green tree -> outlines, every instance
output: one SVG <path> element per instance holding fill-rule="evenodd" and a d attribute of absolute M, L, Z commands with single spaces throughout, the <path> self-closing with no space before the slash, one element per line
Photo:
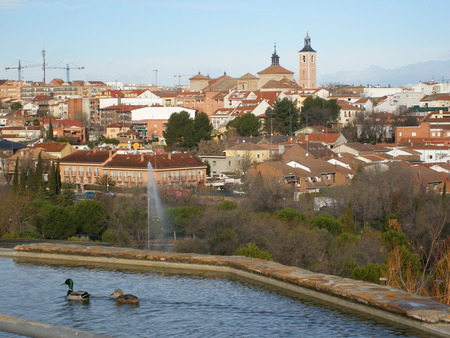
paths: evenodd
<path fill-rule="evenodd" d="M 20 110 L 24 107 L 23 106 L 20 102 L 15 102 L 10 105 L 10 110 Z"/>
<path fill-rule="evenodd" d="M 193 121 L 193 127 L 194 137 L 193 141 L 194 141 L 196 146 L 201 140 L 210 140 L 211 138 L 211 133 L 213 129 L 213 127 L 211 123 L 207 114 L 203 112 L 199 112 L 196 116 Z M 189 148 L 191 148 L 195 145 L 193 145 Z"/>
<path fill-rule="evenodd" d="M 28 171 L 26 168 L 22 168 L 20 172 L 19 185 L 19 190 L 21 193 L 25 193 L 27 188 L 27 183 Z"/>
<path fill-rule="evenodd" d="M 251 113 L 246 113 L 246 114 L 239 116 L 232 120 L 228 122 L 226 129 L 235 128 L 237 132 L 240 136 L 259 136 L 260 132 L 261 125 L 260 121 L 258 117 Z"/>
<path fill-rule="evenodd" d="M 184 111 L 179 112 L 181 113 L 172 113 L 168 121 L 166 128 L 163 132 L 164 137 L 168 146 L 171 147 L 176 147 L 189 148 L 193 146 L 194 142 L 194 129 L 193 120 L 190 116 L 188 112 Z"/>
<path fill-rule="evenodd" d="M 13 191 L 16 192 L 20 191 L 19 190 L 19 161 L 17 156 L 15 163 L 14 174 L 14 176 L 12 182 Z"/>
<path fill-rule="evenodd" d="M 309 97 L 304 100 L 303 105 L 301 111 L 301 117 L 302 125 L 327 125 L 328 123 L 336 121 L 339 115 L 340 111 L 340 107 L 337 103 L 337 100 L 326 100 L 319 97 Z"/>
<path fill-rule="evenodd" d="M 55 142 L 62 143 L 69 143 L 69 139 L 65 137 L 60 137 L 56 139 Z"/>
<path fill-rule="evenodd" d="M 48 190 L 48 194 L 52 197 L 55 197 L 58 193 L 57 194 L 56 171 L 55 165 L 53 162 L 49 169 L 48 178 L 48 182 L 47 186 Z"/>
<path fill-rule="evenodd" d="M 221 202 L 217 205 L 218 209 L 222 211 L 226 211 L 233 210 L 237 208 L 237 204 L 235 202 L 227 200 L 225 200 Z"/>
<path fill-rule="evenodd" d="M 110 216 L 108 211 L 105 205 L 99 201 L 91 200 L 84 200 L 77 203 L 74 208 L 74 213 L 77 219 L 78 229 L 83 233 L 95 238 L 102 234 L 103 231 L 106 230 Z"/>
<path fill-rule="evenodd" d="M 49 121 L 49 126 L 47 132 L 46 139 L 48 140 L 52 140 L 54 139 L 53 132 L 53 127 L 51 119 Z"/>
<path fill-rule="evenodd" d="M 291 208 L 284 208 L 274 212 L 275 217 L 286 222 L 297 224 L 295 223 L 300 223 L 307 220 L 307 216 L 303 213 Z"/>
<path fill-rule="evenodd" d="M 34 191 L 38 191 L 42 190 L 43 186 L 43 166 L 42 153 L 40 152 L 38 156 L 32 184 Z"/>
<path fill-rule="evenodd" d="M 299 112 L 292 101 L 286 97 L 281 100 L 277 100 L 272 107 L 267 108 L 265 115 L 266 115 L 265 120 L 264 126 L 266 131 L 281 135 L 291 135 L 300 127 L 299 116 Z"/>
<path fill-rule="evenodd" d="M 255 244 L 253 243 L 249 243 L 246 247 L 242 247 L 238 249 L 234 252 L 234 255 L 243 256 L 253 258 L 261 259 L 269 261 L 273 261 L 273 258 L 269 252 L 267 250 L 261 249 Z"/>
<path fill-rule="evenodd" d="M 339 219 L 341 221 L 343 228 L 343 232 L 356 233 L 356 227 L 355 218 L 352 209 L 351 202 L 348 202 L 345 210 L 344 213 Z"/>
<path fill-rule="evenodd" d="M 340 234 L 342 231 L 342 225 L 340 221 L 331 215 L 327 213 L 323 213 L 314 217 L 310 222 L 313 226 L 313 227 L 317 227 L 319 228 L 328 230 L 331 234 L 335 236 Z"/>
<path fill-rule="evenodd" d="M 76 217 L 72 209 L 67 207 L 46 205 L 47 211 L 44 219 L 42 223 L 42 234 L 45 238 L 56 239 L 66 239 L 72 236 L 76 233 L 77 227 L 77 222 Z"/>
<path fill-rule="evenodd" d="M 56 191 L 57 195 L 60 195 L 62 186 L 61 178 L 60 167 L 59 161 L 56 162 L 55 171 L 55 175 L 56 187 Z"/>
<path fill-rule="evenodd" d="M 186 235 L 186 229 L 193 223 L 198 222 L 199 218 L 203 215 L 203 208 L 196 206 L 182 206 L 180 207 L 174 207 L 166 209 L 165 219 L 168 224 L 172 225 L 177 234 Z"/>

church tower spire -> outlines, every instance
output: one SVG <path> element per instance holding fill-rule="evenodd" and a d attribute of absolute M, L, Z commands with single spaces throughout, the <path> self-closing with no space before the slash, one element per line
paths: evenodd
<path fill-rule="evenodd" d="M 271 58 L 272 60 L 272 64 L 270 65 L 275 66 L 279 66 L 279 57 L 276 52 L 276 42 L 274 45 L 274 53 L 273 53 Z"/>
<path fill-rule="evenodd" d="M 304 40 L 304 45 L 303 49 L 299 51 L 299 71 L 298 75 L 299 77 L 298 84 L 303 88 L 317 88 L 316 75 L 316 56 L 317 52 L 311 47 L 311 40 L 308 31 Z"/>

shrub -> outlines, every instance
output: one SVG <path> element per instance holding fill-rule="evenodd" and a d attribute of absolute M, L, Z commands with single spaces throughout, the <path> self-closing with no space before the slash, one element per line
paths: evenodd
<path fill-rule="evenodd" d="M 209 253 L 209 246 L 208 241 L 197 238 L 187 238 L 175 242 L 174 244 L 173 251 L 176 252 L 188 253 L 207 254 Z"/>
<path fill-rule="evenodd" d="M 3 235 L 2 238 L 6 238 L 33 239 L 41 239 L 42 237 L 39 233 L 31 231 L 23 231 L 19 232 L 13 233 Z"/>
<path fill-rule="evenodd" d="M 267 250 L 261 249 L 255 244 L 253 243 L 249 243 L 246 247 L 242 247 L 238 249 L 234 252 L 234 255 L 236 255 L 248 257 L 261 259 L 265 260 L 272 261 L 273 259 L 271 255 Z"/>
<path fill-rule="evenodd" d="M 274 212 L 275 217 L 283 221 L 299 223 L 307 220 L 307 216 L 303 213 L 291 208 L 283 208 L 285 209 L 278 210 Z"/>
<path fill-rule="evenodd" d="M 409 241 L 407 235 L 402 232 L 397 231 L 393 230 L 388 230 L 382 234 L 382 237 L 383 241 L 391 251 L 394 247 L 399 246 L 409 247 Z"/>
<path fill-rule="evenodd" d="M 340 234 L 342 231 L 342 225 L 340 221 L 331 215 L 327 213 L 322 213 L 313 218 L 310 222 L 313 227 L 317 227 L 323 229 L 325 229 L 330 233 L 335 236 Z"/>
<path fill-rule="evenodd" d="M 92 200 L 83 200 L 76 204 L 74 208 L 75 215 L 79 225 L 79 230 L 81 230 L 81 233 L 89 235 L 99 235 L 106 229 L 108 222 L 110 216 L 104 204 L 98 201 Z"/>
<path fill-rule="evenodd" d="M 66 239 L 72 236 L 76 233 L 77 228 L 77 224 L 75 215 L 71 208 L 64 207 L 58 206 L 52 206 L 49 210 L 45 217 L 42 227 L 42 233 L 45 238 L 56 239 Z"/>
<path fill-rule="evenodd" d="M 182 235 L 186 235 L 185 231 L 188 226 L 195 222 L 198 222 L 203 213 L 203 208 L 196 206 L 182 206 L 180 207 L 174 207 L 166 209 L 165 218 L 168 224 L 172 225 L 177 233 L 177 234 Z"/>
<path fill-rule="evenodd" d="M 380 284 L 380 279 L 383 275 L 383 271 L 384 272 L 386 268 L 384 265 L 374 264 L 368 264 L 363 266 L 359 266 L 353 269 L 352 276 L 353 279 L 362 280 L 368 282 L 379 284 Z"/>
<path fill-rule="evenodd" d="M 73 236 L 66 239 L 69 241 L 74 241 L 81 242 L 88 241 L 90 240 L 88 236 Z"/>
<path fill-rule="evenodd" d="M 220 203 L 219 202 L 218 206 L 217 206 L 219 210 L 224 211 L 232 210 L 237 208 L 237 204 L 234 202 L 226 200 L 225 200 Z"/>

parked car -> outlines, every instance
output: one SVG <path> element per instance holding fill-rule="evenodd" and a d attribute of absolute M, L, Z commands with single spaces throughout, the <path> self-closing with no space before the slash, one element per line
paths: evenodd
<path fill-rule="evenodd" d="M 116 195 L 113 191 L 108 191 L 110 190 L 103 192 L 103 194 L 104 196 L 113 197 Z"/>
<path fill-rule="evenodd" d="M 91 191 L 86 191 L 85 193 L 85 197 L 88 198 L 95 198 L 96 196 L 95 192 Z"/>

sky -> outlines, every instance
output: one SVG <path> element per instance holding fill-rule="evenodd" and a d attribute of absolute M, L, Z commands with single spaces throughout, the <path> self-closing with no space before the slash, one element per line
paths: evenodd
<path fill-rule="evenodd" d="M 43 81 L 41 49 L 45 49 L 47 67 L 75 67 L 70 72 L 70 80 L 84 80 L 131 83 L 149 83 L 167 86 L 189 84 L 188 78 L 199 73 L 215 78 L 225 74 L 238 78 L 247 73 L 255 75 L 270 65 L 275 43 L 281 66 L 295 73 L 294 78 L 298 79 L 298 51 L 302 49 L 307 31 L 311 39 L 311 45 L 317 52 L 317 74 L 319 85 L 339 81 L 339 74 L 346 74 L 345 81 L 370 82 L 367 69 L 374 66 L 389 70 L 430 61 L 450 61 L 450 26 L 448 22 L 449 0 L 278 0 L 85 0 L 0 0 L 0 15 L 3 29 L 0 58 L 0 79 L 18 80 L 17 69 L 4 70 L 8 67 L 17 67 L 20 59 L 23 66 L 39 65 L 23 69 L 23 80 Z M 450 70 L 437 68 L 416 81 L 450 78 Z M 49 69 L 45 72 L 47 82 L 54 78 L 66 79 L 65 69 Z M 394 85 L 405 85 L 399 77 Z"/>

